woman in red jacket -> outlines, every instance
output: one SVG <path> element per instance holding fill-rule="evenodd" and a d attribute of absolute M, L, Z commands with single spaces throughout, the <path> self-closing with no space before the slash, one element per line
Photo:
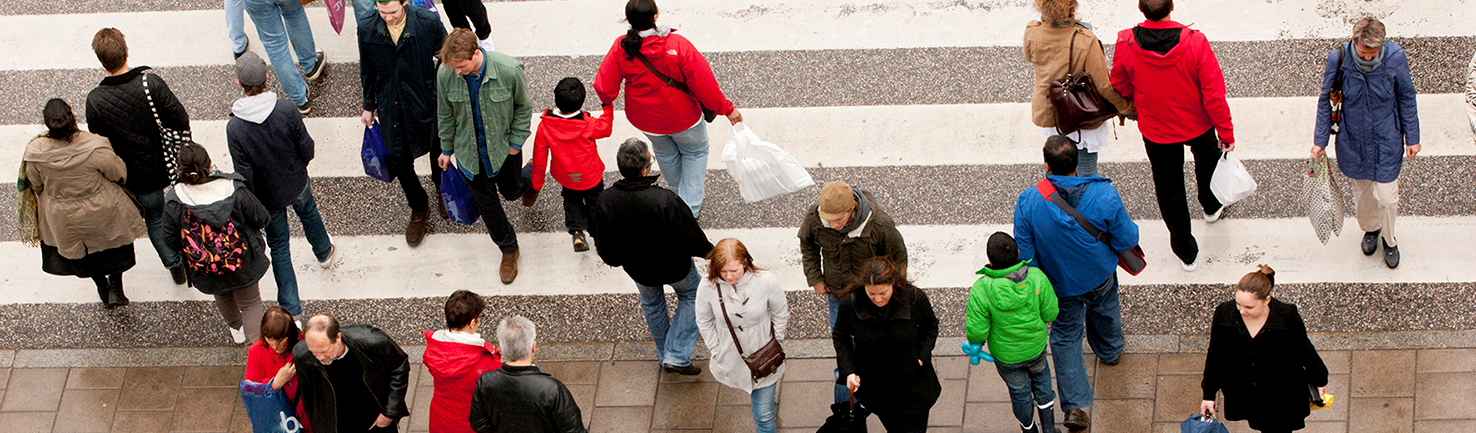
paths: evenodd
<path fill-rule="evenodd" d="M 625 83 L 625 111 L 629 121 L 650 139 L 655 157 L 669 185 L 691 209 L 693 216 L 699 216 L 703 198 L 709 145 L 703 109 L 725 116 L 734 124 L 742 122 L 742 116 L 722 92 L 707 61 L 687 39 L 674 33 L 674 29 L 656 24 L 659 12 L 654 0 L 629 0 L 625 11 L 630 30 L 615 41 L 599 68 L 594 85 L 603 105 L 611 104 Z"/>
<path fill-rule="evenodd" d="M 266 310 L 262 320 L 260 332 L 262 338 L 249 346 L 247 362 L 244 379 L 259 383 L 270 383 L 274 390 L 282 390 L 296 405 L 297 418 L 302 423 L 304 432 L 311 432 L 309 421 L 306 416 L 302 400 L 298 399 L 294 364 L 292 351 L 297 342 L 302 340 L 303 335 L 290 314 L 284 308 L 275 306 Z"/>
<path fill-rule="evenodd" d="M 477 382 L 483 373 L 498 369 L 502 364 L 498 350 L 491 344 L 484 341 L 477 331 L 480 324 L 480 317 L 485 309 L 485 301 L 477 294 L 464 290 L 458 290 L 450 296 L 445 306 L 447 329 L 435 331 L 423 331 L 426 339 L 426 346 L 423 361 L 434 380 L 434 393 L 430 404 L 429 429 L 430 433 L 473 433 L 469 420 L 471 401 Z"/>

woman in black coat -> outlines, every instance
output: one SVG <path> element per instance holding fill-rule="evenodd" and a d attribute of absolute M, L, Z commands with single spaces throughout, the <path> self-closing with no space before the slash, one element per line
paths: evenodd
<path fill-rule="evenodd" d="M 1288 432 L 1304 428 L 1310 401 L 1309 385 L 1316 387 L 1319 395 L 1323 394 L 1328 381 L 1328 370 L 1309 339 L 1304 323 L 1295 306 L 1270 297 L 1274 279 L 1274 270 L 1261 264 L 1260 271 L 1246 274 L 1236 286 L 1235 300 L 1222 303 L 1215 309 L 1202 383 L 1203 399 L 1201 409 L 1203 417 L 1214 417 L 1216 392 L 1224 392 L 1224 420 L 1248 420 L 1251 428 L 1264 432 Z"/>
<path fill-rule="evenodd" d="M 909 283 L 899 269 L 888 258 L 876 257 L 863 264 L 859 281 L 865 290 L 853 290 L 841 300 L 838 318 L 832 332 L 839 372 L 838 382 L 846 385 L 861 403 L 879 417 L 888 432 L 926 432 L 929 410 L 941 395 L 941 387 L 931 357 L 938 334 L 938 320 L 925 292 Z"/>

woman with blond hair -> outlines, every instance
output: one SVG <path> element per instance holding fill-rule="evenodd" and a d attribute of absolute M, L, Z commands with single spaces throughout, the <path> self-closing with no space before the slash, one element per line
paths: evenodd
<path fill-rule="evenodd" d="M 1034 66 L 1035 82 L 1032 94 L 1032 121 L 1046 136 L 1063 135 L 1075 142 L 1081 151 L 1078 158 L 1077 176 L 1097 175 L 1098 153 L 1110 138 L 1111 132 L 1106 122 L 1083 125 L 1076 131 L 1063 131 L 1058 129 L 1056 114 L 1048 93 L 1052 82 L 1064 78 L 1069 74 L 1074 76 L 1089 75 L 1101 96 L 1125 115 L 1131 115 L 1134 107 L 1112 87 L 1109 69 L 1102 44 L 1092 31 L 1091 24 L 1076 20 L 1077 0 L 1035 0 L 1036 7 L 1041 13 L 1041 20 L 1028 22 L 1024 35 L 1023 46 L 1024 58 Z"/>
<path fill-rule="evenodd" d="M 719 241 L 706 257 L 710 263 L 707 277 L 699 285 L 696 302 L 696 321 L 703 340 L 711 352 L 709 370 L 719 383 L 750 393 L 752 412 L 758 433 L 771 433 L 776 431 L 775 395 L 778 383 L 784 372 L 783 364 L 766 376 L 755 378 L 744 360 L 745 356 L 751 355 L 771 342 L 784 340 L 788 316 L 788 308 L 784 290 L 775 275 L 754 266 L 752 257 L 741 241 L 730 238 Z"/>

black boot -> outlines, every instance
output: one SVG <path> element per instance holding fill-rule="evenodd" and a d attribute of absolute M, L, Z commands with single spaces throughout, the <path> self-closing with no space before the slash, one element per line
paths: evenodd
<path fill-rule="evenodd" d="M 106 276 L 97 276 L 92 278 L 96 285 L 100 299 L 106 309 L 114 306 L 109 303 L 108 295 L 110 294 L 110 284 Z"/>
<path fill-rule="evenodd" d="M 121 278 L 123 274 L 119 273 L 108 276 L 109 288 L 107 303 L 112 306 L 126 306 L 130 302 L 124 294 Z"/>
<path fill-rule="evenodd" d="M 1039 419 L 1038 423 L 1040 433 L 1057 433 L 1057 431 L 1054 416 L 1054 406 L 1042 408 L 1038 408 L 1037 412 Z"/>
<path fill-rule="evenodd" d="M 171 274 L 172 279 L 176 285 L 182 285 L 187 283 L 187 275 L 184 262 L 172 267 L 168 268 Z"/>

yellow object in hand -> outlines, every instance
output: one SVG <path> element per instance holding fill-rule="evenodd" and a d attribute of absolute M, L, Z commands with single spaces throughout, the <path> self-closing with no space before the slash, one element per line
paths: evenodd
<path fill-rule="evenodd" d="M 1324 409 L 1329 407 L 1333 404 L 1334 400 L 1334 396 L 1331 394 L 1323 394 L 1324 405 L 1320 406 L 1315 403 L 1309 403 L 1310 410 L 1314 410 Z"/>

